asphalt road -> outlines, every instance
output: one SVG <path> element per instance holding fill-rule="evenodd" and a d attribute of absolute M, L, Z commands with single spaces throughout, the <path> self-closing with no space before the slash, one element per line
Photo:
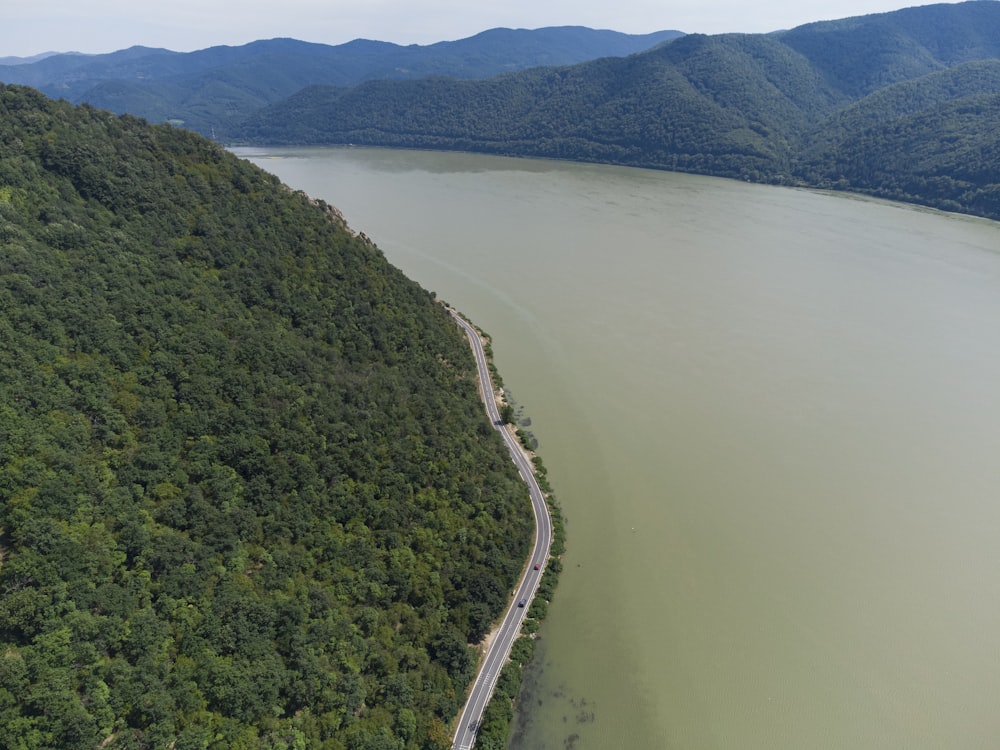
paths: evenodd
<path fill-rule="evenodd" d="M 546 564 L 552 539 L 552 525 L 543 493 L 537 483 L 531 462 L 526 458 L 516 437 L 502 425 L 481 339 L 473 326 L 452 311 L 452 315 L 468 335 L 476 360 L 481 389 L 489 418 L 495 429 L 499 431 L 510 451 L 512 458 L 529 489 L 536 526 L 535 541 L 531 556 L 500 627 L 483 661 L 459 720 L 453 746 L 454 750 L 468 750 L 473 747 L 477 730 L 498 678 L 499 673 L 506 661 L 537 588 Z M 540 563 L 542 569 L 534 570 L 535 563 Z M 518 606 L 523 599 L 525 606 Z"/>

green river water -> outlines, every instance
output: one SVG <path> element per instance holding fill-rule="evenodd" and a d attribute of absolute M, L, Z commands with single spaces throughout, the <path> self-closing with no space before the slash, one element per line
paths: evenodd
<path fill-rule="evenodd" d="M 646 748 L 795 750 L 989 748 L 1000 747 L 1000 224 L 860 198 L 642 170 L 457 154 L 346 149 L 237 149 L 291 186 L 334 204 L 405 273 L 456 306 L 491 335 L 498 369 L 527 416 L 567 519 L 566 565 L 519 714 L 514 747 L 529 750 Z"/>

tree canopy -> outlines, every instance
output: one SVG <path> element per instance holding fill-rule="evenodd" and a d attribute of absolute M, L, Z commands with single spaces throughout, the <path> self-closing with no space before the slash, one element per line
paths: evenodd
<path fill-rule="evenodd" d="M 450 746 L 447 732 L 472 673 L 474 643 L 502 609 L 530 546 L 532 521 L 526 490 L 482 411 L 468 343 L 432 295 L 404 277 L 363 235 L 355 234 L 333 208 L 287 189 L 273 177 L 189 131 L 49 100 L 29 88 L 0 88 L 0 748 L 429 748 Z"/>

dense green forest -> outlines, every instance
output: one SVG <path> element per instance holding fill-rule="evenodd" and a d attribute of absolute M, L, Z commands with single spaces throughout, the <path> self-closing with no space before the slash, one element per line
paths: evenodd
<path fill-rule="evenodd" d="M 473 671 L 475 643 L 502 609 L 527 554 L 533 530 L 527 491 L 481 409 L 469 345 L 434 296 L 402 276 L 367 239 L 352 232 L 333 208 L 282 187 L 276 179 L 189 131 L 47 99 L 29 88 L 0 87 L 0 748 L 320 748 L 366 750 L 450 747 L 448 732 Z"/>
<path fill-rule="evenodd" d="M 1000 129 L 996 67 L 1000 62 L 1000 2 L 976 0 L 812 24 L 773 34 L 687 35 L 632 56 L 513 73 L 480 82 L 438 78 L 419 81 L 372 81 L 349 87 L 313 86 L 257 112 L 233 131 L 239 142 L 275 144 L 350 144 L 458 150 L 599 162 L 702 173 L 753 181 L 847 189 L 1000 219 L 1000 166 L 994 134 Z"/>
<path fill-rule="evenodd" d="M 351 85 L 370 79 L 415 79 L 430 76 L 481 78 L 542 65 L 566 65 L 608 56 L 621 56 L 645 50 L 682 32 L 662 31 L 638 35 L 580 27 L 567 26 L 536 29 L 489 29 L 469 38 L 426 45 L 396 45 L 388 42 L 360 39 L 336 46 L 285 39 L 261 40 L 237 47 L 219 46 L 187 53 L 139 47 L 98 55 L 58 54 L 33 62 L 0 66 L 0 81 L 31 86 L 51 96 L 146 118 L 153 122 L 174 121 L 207 136 L 228 139 L 228 124 L 312 84 Z"/>
<path fill-rule="evenodd" d="M 928 204 L 939 208 L 1000 218 L 1000 144 L 996 138 L 1000 129 L 1000 59 L 968 63 L 885 88 L 836 114 L 813 137 L 797 171 L 810 184 L 858 190 L 889 198 Z"/>

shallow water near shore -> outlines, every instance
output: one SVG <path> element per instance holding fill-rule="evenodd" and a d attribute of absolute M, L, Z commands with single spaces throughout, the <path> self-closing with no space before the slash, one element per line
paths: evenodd
<path fill-rule="evenodd" d="M 455 154 L 343 148 L 236 150 L 289 184 L 340 208 L 353 228 L 371 236 L 393 264 L 463 312 L 492 336 L 496 365 L 531 424 L 567 521 L 570 548 L 518 717 L 517 748 L 594 750 L 626 747 L 695 749 L 994 748 L 1000 740 L 1000 224 L 860 198 L 643 170 Z"/>

